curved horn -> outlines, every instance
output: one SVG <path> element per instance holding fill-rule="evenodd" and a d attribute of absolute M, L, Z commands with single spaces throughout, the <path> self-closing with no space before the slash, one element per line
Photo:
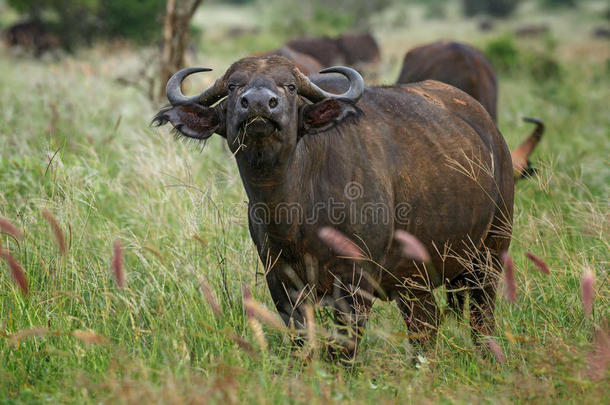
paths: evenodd
<path fill-rule="evenodd" d="M 357 102 L 362 95 L 364 90 L 364 81 L 361 75 L 355 70 L 351 68 L 342 66 L 338 66 L 322 69 L 319 73 L 338 73 L 343 75 L 349 80 L 349 88 L 344 94 L 334 94 L 325 91 L 312 82 L 309 78 L 301 74 L 301 81 L 298 93 L 312 101 L 319 101 L 326 98 L 342 98 Z"/>
<path fill-rule="evenodd" d="M 185 68 L 175 73 L 168 81 L 166 87 L 166 93 L 170 104 L 175 105 L 190 103 L 197 103 L 206 106 L 212 105 L 226 95 L 226 90 L 222 89 L 218 84 L 218 81 L 212 86 L 198 95 L 190 97 L 184 96 L 181 90 L 181 84 L 186 77 L 194 73 L 212 71 L 212 69 L 208 68 L 191 67 L 189 68 Z"/>

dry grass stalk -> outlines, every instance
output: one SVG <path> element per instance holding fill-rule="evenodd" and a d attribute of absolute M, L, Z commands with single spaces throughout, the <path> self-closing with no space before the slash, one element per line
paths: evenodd
<path fill-rule="evenodd" d="M 67 251 L 64 234 L 58 221 L 56 217 L 47 209 L 43 207 L 42 214 L 52 228 L 58 247 L 60 254 L 64 255 Z"/>
<path fill-rule="evenodd" d="M 10 235 L 16 239 L 21 240 L 23 236 L 23 233 L 5 217 L 0 216 L 0 231 Z"/>
<path fill-rule="evenodd" d="M 304 307 L 306 323 L 307 341 L 307 354 L 310 354 L 315 357 L 317 352 L 317 349 L 316 328 L 314 312 L 314 309 L 312 305 L 305 305 Z"/>
<path fill-rule="evenodd" d="M 147 245 L 143 245 L 142 247 L 143 249 L 148 251 L 154 255 L 160 262 L 164 263 L 164 259 L 160 251 L 153 247 L 154 246 Z"/>
<path fill-rule="evenodd" d="M 208 248 L 208 243 L 200 236 L 196 234 L 195 233 L 192 237 L 200 243 L 204 248 Z"/>
<path fill-rule="evenodd" d="M 118 239 L 114 241 L 114 245 L 112 262 L 112 266 L 114 275 L 117 285 L 122 289 L 125 285 L 125 279 L 123 265 L 122 248 L 119 240 Z"/>
<path fill-rule="evenodd" d="M 504 295 L 507 300 L 512 303 L 516 302 L 516 285 L 514 275 L 514 266 L 511 256 L 506 252 L 502 252 L 501 257 L 502 263 L 504 270 L 504 280 L 505 284 L 504 289 Z"/>
<path fill-rule="evenodd" d="M 12 277 L 16 284 L 24 295 L 26 295 L 29 293 L 29 289 L 25 272 L 22 267 L 16 259 L 12 256 L 8 250 L 4 249 L 0 249 L 0 255 L 6 262 L 10 270 Z"/>

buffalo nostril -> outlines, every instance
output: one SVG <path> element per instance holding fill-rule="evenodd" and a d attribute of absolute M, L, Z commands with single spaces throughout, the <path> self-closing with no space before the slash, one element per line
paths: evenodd
<path fill-rule="evenodd" d="M 272 97 L 269 101 L 269 106 L 270 108 L 274 108 L 277 107 L 278 103 L 278 101 L 276 97 Z"/>
<path fill-rule="evenodd" d="M 247 99 L 248 98 L 242 97 L 240 101 L 242 107 L 244 108 L 248 108 L 249 103 Z"/>

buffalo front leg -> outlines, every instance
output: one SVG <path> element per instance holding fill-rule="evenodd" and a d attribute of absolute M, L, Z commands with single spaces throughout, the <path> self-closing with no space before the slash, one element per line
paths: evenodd
<path fill-rule="evenodd" d="M 330 347 L 330 354 L 344 361 L 350 361 L 354 359 L 360 338 L 364 331 L 372 303 L 373 296 L 367 282 L 355 282 L 353 277 L 348 279 L 335 277 L 333 288 L 333 301 L 335 320 L 338 334 L 336 343 Z"/>
<path fill-rule="evenodd" d="M 438 329 L 439 319 L 439 310 L 432 291 L 411 289 L 408 289 L 396 297 L 397 303 L 408 329 L 410 340 L 420 346 L 427 346 L 434 341 Z"/>
<path fill-rule="evenodd" d="M 284 282 L 277 271 L 272 270 L 267 273 L 266 278 L 272 299 L 279 314 L 287 327 L 295 329 L 301 335 L 306 328 L 305 315 L 303 305 L 307 298 L 305 287 L 300 289 L 294 286 L 293 282 Z M 302 344 L 302 340 L 299 336 L 295 343 Z"/>

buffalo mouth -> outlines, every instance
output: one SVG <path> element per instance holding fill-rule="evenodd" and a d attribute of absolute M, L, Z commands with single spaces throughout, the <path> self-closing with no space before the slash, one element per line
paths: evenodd
<path fill-rule="evenodd" d="M 275 132 L 276 130 L 280 130 L 279 124 L 275 121 L 269 118 L 261 116 L 254 116 L 256 117 L 251 117 L 243 121 L 240 125 L 241 132 L 245 134 L 269 134 Z"/>

